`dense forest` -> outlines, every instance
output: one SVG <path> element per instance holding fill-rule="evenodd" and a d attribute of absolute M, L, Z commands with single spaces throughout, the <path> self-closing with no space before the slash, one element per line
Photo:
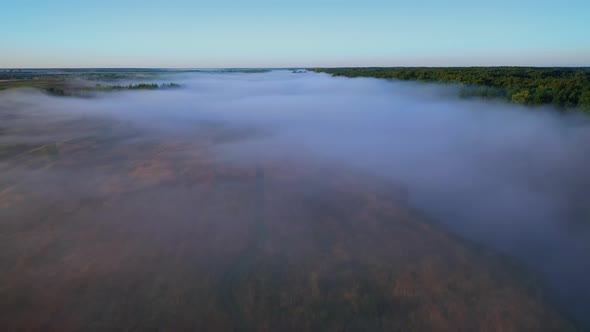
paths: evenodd
<path fill-rule="evenodd" d="M 369 77 L 404 80 L 412 80 L 432 82 L 456 83 L 463 86 L 460 92 L 460 97 L 465 97 L 501 98 L 513 103 L 531 105 L 552 104 L 563 109 L 577 108 L 586 112 L 590 112 L 590 68 L 544 68 L 522 67 L 470 67 L 468 68 L 345 68 L 315 69 L 316 72 L 324 72 L 334 76 L 357 77 Z"/>

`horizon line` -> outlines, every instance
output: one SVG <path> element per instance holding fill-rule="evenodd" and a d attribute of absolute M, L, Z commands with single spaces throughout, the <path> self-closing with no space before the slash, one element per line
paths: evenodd
<path fill-rule="evenodd" d="M 430 66 L 426 65 L 420 66 L 372 66 L 368 65 L 364 66 L 296 66 L 274 67 L 187 67 L 102 67 L 98 66 L 80 67 L 0 67 L 0 70 L 59 70 L 94 69 L 101 70 L 112 69 L 135 70 L 234 70 L 255 69 L 278 70 L 301 69 L 324 69 L 355 68 L 590 68 L 590 64 L 586 65 L 549 65 L 545 66 L 533 65 L 476 65 L 454 66 Z"/>

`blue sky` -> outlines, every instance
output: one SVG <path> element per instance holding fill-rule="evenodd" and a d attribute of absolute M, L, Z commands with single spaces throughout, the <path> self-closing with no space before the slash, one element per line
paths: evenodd
<path fill-rule="evenodd" d="M 381 1 L 319 0 L 278 1 L 260 0 L 238 1 L 221 0 L 213 1 L 163 0 L 158 1 L 114 0 L 89 1 L 0 0 L 0 67 L 179 67 L 183 68 L 226 67 L 367 66 L 556 65 L 572 66 L 590 65 L 590 0 L 489 1 L 483 2 L 456 0 Z"/>

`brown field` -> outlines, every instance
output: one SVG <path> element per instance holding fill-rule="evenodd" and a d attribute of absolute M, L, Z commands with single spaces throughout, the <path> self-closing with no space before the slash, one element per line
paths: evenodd
<path fill-rule="evenodd" d="M 406 206 L 402 187 L 355 171 L 323 163 L 287 160 L 248 165 L 232 163 L 216 154 L 215 146 L 247 137 L 249 132 L 207 123 L 191 137 L 168 137 L 164 139 L 139 133 L 127 124 L 95 120 L 66 121 L 51 128 L 57 132 L 82 131 L 85 136 L 16 146 L 2 145 L 0 157 L 0 331 L 568 331 L 573 327 L 548 304 L 527 274 L 499 255 L 459 240 Z M 40 128 L 22 128 L 31 132 Z"/>

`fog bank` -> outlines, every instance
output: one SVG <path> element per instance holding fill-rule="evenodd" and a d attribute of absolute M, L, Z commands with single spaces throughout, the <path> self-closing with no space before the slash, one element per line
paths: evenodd
<path fill-rule="evenodd" d="M 590 292 L 590 124 L 586 118 L 561 114 L 549 108 L 529 108 L 481 100 L 458 100 L 455 87 L 369 79 L 334 78 L 324 74 L 293 74 L 287 70 L 260 74 L 226 73 L 204 73 L 176 76 L 175 81 L 184 85 L 181 90 L 113 92 L 89 99 L 49 97 L 33 90 L 0 91 L 0 111 L 18 110 L 20 116 L 2 117 L 0 128 L 37 128 L 36 135 L 29 135 L 27 130 L 2 132 L 0 144 L 29 144 L 50 140 L 61 141 L 85 136 L 83 129 L 60 133 L 43 133 L 43 128 L 50 128 L 53 121 L 74 121 L 78 119 L 114 120 L 128 124 L 144 133 L 144 139 L 170 136 L 191 137 L 210 124 L 240 129 L 244 136 L 233 138 L 216 148 L 219 158 L 249 165 L 275 160 L 325 159 L 331 163 L 385 177 L 404 186 L 412 206 L 459 235 L 509 255 L 525 263 L 541 275 L 549 285 L 552 298 L 578 320 L 590 327 Z"/>

